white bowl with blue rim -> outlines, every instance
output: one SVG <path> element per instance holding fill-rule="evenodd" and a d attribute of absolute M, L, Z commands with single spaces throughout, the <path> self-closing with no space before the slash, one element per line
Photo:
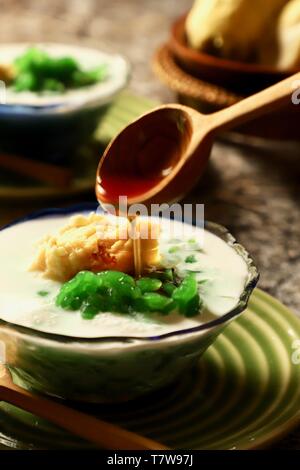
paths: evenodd
<path fill-rule="evenodd" d="M 188 370 L 197 364 L 199 358 L 229 323 L 245 311 L 252 292 L 258 280 L 259 274 L 253 260 L 247 252 L 224 227 L 210 222 L 205 222 L 205 229 L 225 242 L 238 256 L 245 265 L 247 273 L 242 290 L 234 306 L 229 307 L 224 314 L 206 320 L 197 326 L 172 330 L 166 333 L 160 333 L 149 336 L 131 336 L 121 333 L 116 336 L 101 336 L 89 337 L 73 336 L 43 331 L 27 326 L 22 326 L 0 318 L 0 340 L 5 347 L 5 363 L 13 375 L 14 379 L 19 385 L 44 393 L 70 400 L 92 402 L 118 402 L 135 398 L 163 388 L 177 380 Z M 97 205 L 82 205 L 61 209 L 46 209 L 30 215 L 3 228 L 4 232 L 15 228 L 17 223 L 20 231 L 25 224 L 54 217 L 75 214 L 83 214 L 96 209 Z"/>
<path fill-rule="evenodd" d="M 45 51 L 52 57 L 60 57 L 69 56 L 75 59 L 83 70 L 93 69 L 103 64 L 107 65 L 107 77 L 102 81 L 95 84 L 77 89 L 71 89 L 61 94 L 28 92 L 15 92 L 12 86 L 2 90 L 0 104 L 0 152 L 11 154 L 16 154 L 57 164 L 68 162 L 77 148 L 89 141 L 98 125 L 107 107 L 128 82 L 130 73 L 130 67 L 128 62 L 123 56 L 105 53 L 99 50 L 73 45 L 68 45 L 52 43 L 43 43 L 33 44 L 24 43 L 20 44 L 1 44 L 0 49 L 1 64 L 12 64 L 15 58 L 21 55 L 30 47 L 34 46 Z"/>

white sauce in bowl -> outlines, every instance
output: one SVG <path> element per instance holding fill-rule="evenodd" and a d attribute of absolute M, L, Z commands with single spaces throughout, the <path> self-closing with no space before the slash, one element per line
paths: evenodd
<path fill-rule="evenodd" d="M 146 316 L 141 314 L 132 316 L 107 312 L 100 313 L 93 319 L 84 320 L 79 312 L 66 311 L 55 306 L 55 299 L 62 284 L 45 279 L 38 273 L 29 272 L 28 269 L 35 255 L 37 242 L 47 234 L 57 232 L 70 218 L 64 215 L 41 218 L 18 224 L 0 232 L 0 318 L 12 323 L 33 328 L 39 331 L 84 338 L 115 336 L 137 336 L 142 337 L 155 336 L 170 332 L 194 327 L 225 314 L 235 307 L 248 279 L 248 271 L 246 263 L 236 251 L 222 240 L 208 231 L 178 222 L 161 220 L 161 235 L 159 243 L 163 264 L 167 267 L 176 263 L 176 270 L 183 275 L 187 270 L 197 271 L 197 280 L 206 282 L 199 282 L 199 291 L 205 307 L 198 316 L 190 318 L 174 313 L 166 316 L 150 314 Z M 186 258 L 192 255 L 197 259 L 195 263 L 185 263 Z M 37 293 L 41 291 L 50 292 L 44 298 Z"/>

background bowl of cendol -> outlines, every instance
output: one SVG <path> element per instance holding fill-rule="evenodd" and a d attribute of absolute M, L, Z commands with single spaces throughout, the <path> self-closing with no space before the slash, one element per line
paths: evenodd
<path fill-rule="evenodd" d="M 16 92 L 13 86 L 7 86 L 5 90 L 1 86 L 0 107 L 0 153 L 15 154 L 56 164 L 68 164 L 76 149 L 89 141 L 107 107 L 113 99 L 126 85 L 129 78 L 130 68 L 126 59 L 122 56 L 105 53 L 98 50 L 72 45 L 49 43 L 23 44 L 1 44 L 0 49 L 0 63 L 5 65 L 12 64 L 16 58 L 22 56 L 29 48 L 34 47 L 47 53 L 54 58 L 73 57 L 83 71 L 88 71 L 104 65 L 106 69 L 103 80 L 90 85 L 69 89 L 63 92 L 49 91 L 40 92 L 28 91 Z"/>
<path fill-rule="evenodd" d="M 225 314 L 199 326 L 150 337 L 123 336 L 111 337 L 81 338 L 41 332 L 28 327 L 19 326 L 0 319 L 0 342 L 4 341 L 6 353 L 5 362 L 12 372 L 15 382 L 24 387 L 69 400 L 92 402 L 117 402 L 130 400 L 162 388 L 176 381 L 188 370 L 195 366 L 200 357 L 229 323 L 246 309 L 249 298 L 258 280 L 258 271 L 253 261 L 247 252 L 224 227 L 207 221 L 205 228 L 229 244 L 248 265 L 248 277 L 238 303 L 233 309 Z M 97 208 L 93 205 L 83 205 L 65 209 L 45 209 L 14 223 L 55 215 L 83 213 Z"/>

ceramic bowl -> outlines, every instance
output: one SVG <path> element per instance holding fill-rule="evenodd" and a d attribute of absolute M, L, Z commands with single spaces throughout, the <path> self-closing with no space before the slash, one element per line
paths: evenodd
<path fill-rule="evenodd" d="M 225 314 L 199 326 L 183 330 L 176 330 L 166 334 L 149 337 L 130 337 L 122 336 L 114 337 L 84 338 L 72 337 L 40 332 L 31 328 L 19 326 L 0 320 L 0 340 L 4 343 L 6 352 L 5 362 L 13 374 L 15 380 L 27 388 L 66 399 L 90 402 L 115 402 L 133 399 L 171 384 L 189 369 L 195 365 L 201 355 L 230 322 L 245 310 L 250 296 L 258 280 L 258 273 L 253 261 L 243 247 L 237 243 L 224 227 L 208 222 L 206 228 L 231 246 L 246 263 L 248 268 L 248 277 L 238 303 L 233 309 Z M 72 209 L 43 211 L 31 216 L 25 220 L 30 220 L 51 215 L 82 212 L 82 210 Z"/>
<path fill-rule="evenodd" d="M 128 81 L 130 68 L 126 59 L 121 56 L 108 54 L 97 50 L 83 47 L 50 43 L 36 45 L 53 56 L 73 56 L 83 68 L 89 69 L 105 63 L 108 69 L 107 79 L 100 83 L 74 90 L 70 90 L 62 94 L 39 94 L 31 92 L 16 93 L 9 87 L 1 93 L 0 116 L 0 151 L 10 154 L 17 154 L 55 164 L 62 164 L 67 163 L 76 149 L 90 139 L 108 105 L 119 92 L 124 88 Z M 28 48 L 31 44 L 1 44 L 0 49 L 1 63 L 8 64 Z"/>

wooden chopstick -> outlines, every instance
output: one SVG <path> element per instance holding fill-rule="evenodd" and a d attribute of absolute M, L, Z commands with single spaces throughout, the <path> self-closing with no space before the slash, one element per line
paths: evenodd
<path fill-rule="evenodd" d="M 104 421 L 42 397 L 34 395 L 14 385 L 10 388 L 0 385 L 0 399 L 36 415 L 51 422 L 68 431 L 95 444 L 99 447 L 111 450 L 168 450 L 168 448 L 159 443 L 110 423 Z"/>
<path fill-rule="evenodd" d="M 27 176 L 44 183 L 49 183 L 58 187 L 64 187 L 69 186 L 72 181 L 72 171 L 67 168 L 54 165 L 15 155 L 0 154 L 0 167 L 14 172 L 21 175 Z"/>

